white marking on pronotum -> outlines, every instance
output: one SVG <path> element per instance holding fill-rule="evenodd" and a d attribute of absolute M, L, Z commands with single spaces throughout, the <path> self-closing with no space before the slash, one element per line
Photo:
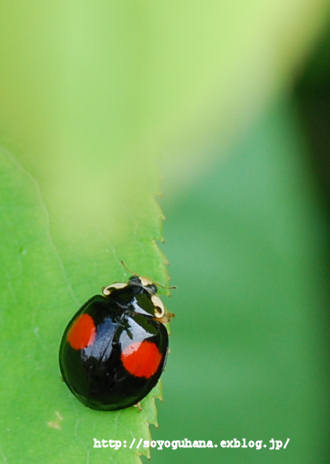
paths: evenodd
<path fill-rule="evenodd" d="M 141 282 L 142 286 L 144 286 L 144 287 L 149 285 L 153 285 L 153 283 L 149 278 L 145 277 L 143 277 L 139 276 L 139 278 Z"/>
<path fill-rule="evenodd" d="M 114 283 L 108 286 L 103 288 L 102 291 L 104 296 L 108 296 L 111 294 L 112 290 L 117 290 L 125 288 L 128 284 L 126 283 Z"/>
<path fill-rule="evenodd" d="M 165 314 L 165 309 L 163 303 L 160 298 L 156 295 L 152 295 L 151 298 L 151 300 L 156 310 L 155 312 L 155 316 L 158 318 L 162 318 Z"/>

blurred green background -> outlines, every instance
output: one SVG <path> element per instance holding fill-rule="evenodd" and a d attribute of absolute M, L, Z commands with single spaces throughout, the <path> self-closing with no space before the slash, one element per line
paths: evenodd
<path fill-rule="evenodd" d="M 168 220 L 165 225 L 166 242 L 164 250 L 169 260 L 172 282 L 178 285 L 167 305 L 178 314 L 172 322 L 171 353 L 164 379 L 164 404 L 159 404 L 160 429 L 152 431 L 153 438 L 161 440 L 210 440 L 215 441 L 245 438 L 249 440 L 291 439 L 287 449 L 278 451 L 247 449 L 185 449 L 153 451 L 152 458 L 154 463 L 176 462 L 185 463 L 212 462 L 241 463 L 271 462 L 300 463 L 327 463 L 327 444 L 328 428 L 327 397 L 329 386 L 327 372 L 328 353 L 326 324 L 328 307 L 327 290 L 327 268 L 328 258 L 326 192 L 324 188 L 328 174 L 325 162 L 329 153 L 329 128 L 325 110 L 329 105 L 326 57 L 320 49 L 316 53 L 295 87 L 270 106 L 235 142 L 225 149 L 215 143 L 213 150 L 221 156 L 187 188 L 162 202 Z"/>

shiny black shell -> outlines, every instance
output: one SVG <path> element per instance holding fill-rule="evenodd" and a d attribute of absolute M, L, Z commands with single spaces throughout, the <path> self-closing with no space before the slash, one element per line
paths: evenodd
<path fill-rule="evenodd" d="M 137 284 L 137 278 L 132 277 L 125 288 L 113 290 L 109 296 L 96 295 L 86 302 L 70 321 L 64 332 L 60 346 L 59 359 L 60 368 L 63 379 L 71 391 L 82 403 L 91 408 L 101 410 L 114 410 L 128 407 L 135 404 L 145 397 L 156 384 L 165 366 L 168 348 L 168 336 L 166 328 L 155 316 L 155 309 L 151 300 L 152 294 L 148 289 L 141 284 Z M 82 320 L 87 322 L 87 330 L 91 331 L 90 342 L 87 346 L 78 348 L 71 345 L 72 333 Z M 78 334 L 78 339 L 84 336 L 80 331 L 85 330 L 83 326 Z M 140 348 L 132 354 L 132 348 Z"/>

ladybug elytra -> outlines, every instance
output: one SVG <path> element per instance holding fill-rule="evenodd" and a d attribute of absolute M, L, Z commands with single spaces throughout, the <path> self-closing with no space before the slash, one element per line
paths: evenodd
<path fill-rule="evenodd" d="M 157 295 L 157 286 L 147 278 L 134 275 L 125 283 L 115 283 L 104 288 L 103 295 L 97 295 L 88 300 L 75 315 L 65 329 L 60 346 L 59 358 L 60 368 L 64 381 L 72 392 L 82 403 L 91 408 L 101 410 L 113 410 L 125 408 L 134 405 L 147 395 L 156 384 L 164 368 L 168 350 L 168 334 L 164 324 L 174 315 L 167 313 L 161 300 Z"/>

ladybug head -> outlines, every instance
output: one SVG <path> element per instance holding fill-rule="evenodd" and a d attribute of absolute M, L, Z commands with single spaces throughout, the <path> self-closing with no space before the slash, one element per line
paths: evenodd
<path fill-rule="evenodd" d="M 158 290 L 156 285 L 149 279 L 148 278 L 135 275 L 134 275 L 129 278 L 129 284 L 135 286 L 141 287 L 145 290 L 151 295 L 155 295 L 156 294 Z"/>

